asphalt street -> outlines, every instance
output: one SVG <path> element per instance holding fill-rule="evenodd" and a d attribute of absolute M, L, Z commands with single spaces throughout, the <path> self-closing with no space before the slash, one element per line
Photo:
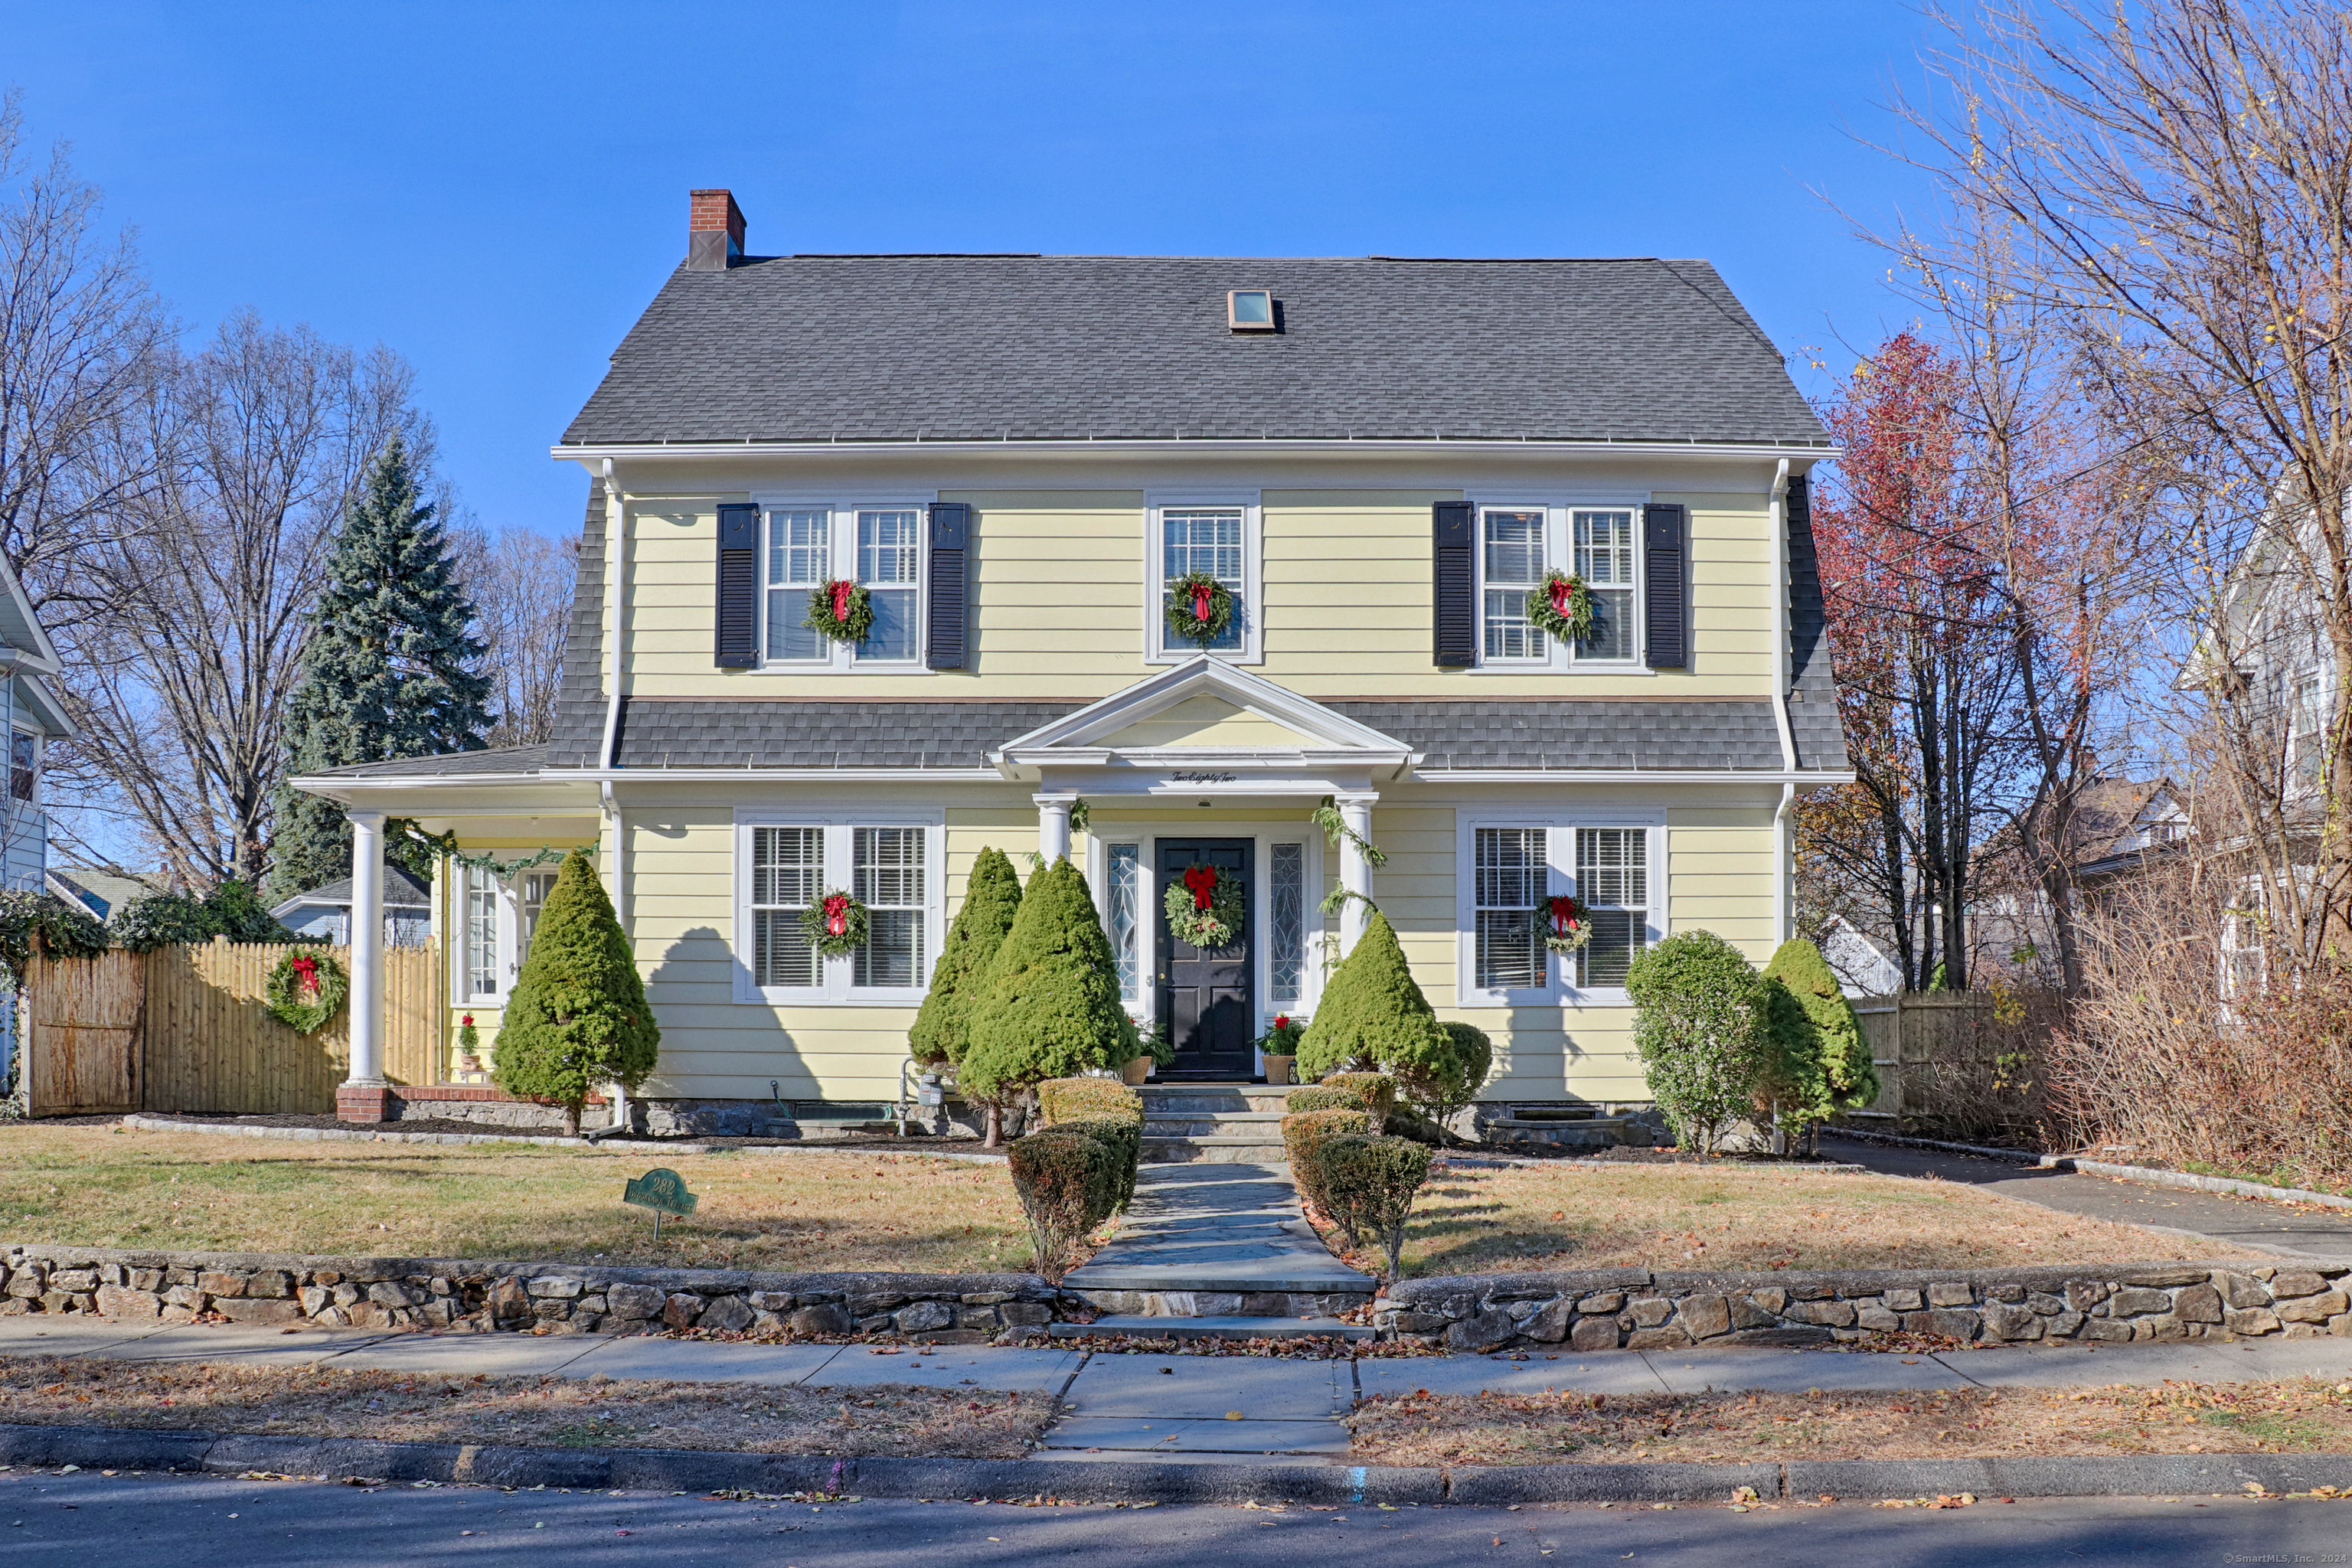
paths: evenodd
<path fill-rule="evenodd" d="M 2352 1211 L 2152 1185 L 1959 1153 L 1873 1143 L 1823 1134 L 1824 1151 L 1834 1145 L 1835 1155 L 1885 1173 L 1964 1183 L 2073 1214 L 2126 1223 L 2184 1230 L 2221 1240 L 2276 1247 L 2328 1258 L 2352 1258 Z"/>
<path fill-rule="evenodd" d="M 2343 1563 L 2352 1560 L 2352 1502 L 2217 1498 L 1997 1502 L 1945 1510 L 1877 1508 L 1865 1500 L 1735 1513 L 1726 1505 L 1415 1509 L 1043 1506 L 935 1502 L 728 1501 L 687 1495 L 522 1492 L 462 1487 L 362 1489 L 325 1483 L 40 1473 L 0 1474 L 0 1565 L 103 1562 L 146 1543 L 177 1568 L 249 1568 L 258 1561 L 333 1562 L 341 1568 L 562 1561 L 571 1568 L 652 1563 L 900 1568 L 916 1552 L 972 1568 L 1013 1568 L 1043 1562 L 1297 1568 L 1303 1563 L 1345 1561 L 1354 1568 L 1423 1568 L 1450 1563 L 1612 1564 L 1631 1562 L 1703 1568 L 1754 1560 L 1899 1568 L 2000 1564 L 2206 1568 L 2233 1561 Z"/>

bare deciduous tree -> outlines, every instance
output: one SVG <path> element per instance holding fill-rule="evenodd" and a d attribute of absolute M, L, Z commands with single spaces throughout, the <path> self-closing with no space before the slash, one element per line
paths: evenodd
<path fill-rule="evenodd" d="M 272 330 L 248 311 L 225 323 L 205 351 L 174 363 L 159 380 L 152 429 L 158 483 L 126 504 L 122 520 L 81 564 L 109 611 L 79 637 L 80 665 L 64 692 L 83 733 L 63 750 L 52 784 L 60 798 L 124 820 L 178 883 L 203 889 L 231 877 L 254 883 L 266 867 L 271 796 L 284 772 L 284 716 L 306 634 L 304 614 L 322 577 L 326 537 L 366 461 L 396 433 L 429 462 L 432 432 L 410 403 L 412 372 L 381 346 L 366 354 L 324 342 L 307 329 Z"/>
<path fill-rule="evenodd" d="M 20 94 L 12 89 L 0 100 L 0 549 L 54 634 L 66 634 L 97 603 L 73 569 L 77 555 L 113 535 L 125 508 L 145 496 L 155 479 L 156 445 L 147 438 L 145 412 L 172 329 L 146 282 L 128 235 L 108 239 L 98 232 L 100 192 L 76 178 L 61 145 L 37 168 L 25 155 Z"/>
<path fill-rule="evenodd" d="M 494 682 L 493 706 L 498 719 L 487 740 L 491 746 L 535 745 L 551 738 L 577 565 L 577 537 L 558 540 L 528 529 L 509 526 L 492 536 L 476 528 L 460 532 L 456 541 L 461 576 L 478 615 L 478 634 L 488 647 L 482 668 Z"/>

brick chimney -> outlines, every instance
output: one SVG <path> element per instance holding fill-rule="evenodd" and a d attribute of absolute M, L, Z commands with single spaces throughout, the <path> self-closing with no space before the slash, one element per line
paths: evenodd
<path fill-rule="evenodd" d="M 688 248 L 686 264 L 689 270 L 724 271 L 742 258 L 746 222 L 730 190 L 720 189 L 697 189 L 690 193 Z"/>

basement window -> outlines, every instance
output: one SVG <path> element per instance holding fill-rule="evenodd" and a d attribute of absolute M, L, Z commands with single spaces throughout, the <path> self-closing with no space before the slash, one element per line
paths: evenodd
<path fill-rule="evenodd" d="M 1274 302 L 1270 290 L 1232 290 L 1227 293 L 1229 327 L 1234 332 L 1270 332 L 1276 330 Z"/>

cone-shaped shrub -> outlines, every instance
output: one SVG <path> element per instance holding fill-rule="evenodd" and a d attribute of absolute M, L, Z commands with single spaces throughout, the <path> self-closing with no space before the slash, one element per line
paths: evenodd
<path fill-rule="evenodd" d="M 660 1037 L 625 934 L 585 852 L 575 850 L 563 862 L 554 889 L 547 899 L 494 1043 L 494 1077 L 509 1094 L 562 1107 L 569 1132 L 577 1132 L 582 1105 L 595 1089 L 617 1081 L 633 1091 L 656 1068 Z"/>
<path fill-rule="evenodd" d="M 1370 1239 L 1381 1247 L 1386 1259 L 1385 1278 L 1392 1280 L 1400 1275 L 1402 1237 L 1415 1195 L 1428 1175 L 1432 1151 L 1417 1142 L 1400 1137 L 1342 1135 L 1322 1142 L 1311 1153 L 1319 1169 L 1319 1185 L 1327 1195 L 1326 1206 L 1354 1243 Z"/>
<path fill-rule="evenodd" d="M 1817 946 L 1807 939 L 1794 938 L 1781 945 L 1765 969 L 1766 979 L 1777 981 L 1801 1009 L 1814 1032 L 1813 1049 L 1832 1109 L 1865 1108 L 1878 1098 L 1879 1087 L 1870 1050 L 1862 1035 L 1859 1023 L 1832 971 Z"/>
<path fill-rule="evenodd" d="M 1384 914 L 1375 908 L 1355 946 L 1332 974 L 1297 1050 L 1297 1068 L 1302 1075 L 1319 1078 L 1344 1068 L 1376 1068 L 1391 1073 L 1429 1069 L 1451 1057 L 1451 1045 L 1439 1028 L 1430 1005 L 1412 975 L 1397 939 Z"/>
<path fill-rule="evenodd" d="M 996 1100 L 1042 1081 L 1118 1066 L 1141 1053 L 1134 1024 L 1123 1008 L 1112 955 L 1084 875 L 1064 858 L 1033 877 L 1013 925 L 1002 943 L 971 1026 L 969 1049 L 960 1067 L 960 1081 L 967 1095 Z"/>
<path fill-rule="evenodd" d="M 1093 1228 L 1116 1209 L 1118 1154 L 1104 1140 L 1088 1135 L 1079 1125 L 1046 1129 L 1013 1142 L 1008 1150 L 1008 1164 L 1031 1231 L 1036 1271 L 1057 1284 Z"/>
<path fill-rule="evenodd" d="M 1008 857 L 992 847 L 983 847 L 973 862 L 961 905 L 942 945 L 923 1002 L 908 1035 L 909 1054 L 921 1064 L 960 1063 L 967 1053 L 972 1015 L 998 951 L 1013 924 L 1022 898 L 1021 882 Z"/>
<path fill-rule="evenodd" d="M 1731 1121 L 1749 1110 L 1765 1047 L 1765 983 L 1738 949 L 1712 931 L 1692 931 L 1674 934 L 1636 956 L 1628 970 L 1627 989 L 1636 1006 L 1634 1037 L 1650 1092 L 1685 1148 L 1710 1154 Z"/>

